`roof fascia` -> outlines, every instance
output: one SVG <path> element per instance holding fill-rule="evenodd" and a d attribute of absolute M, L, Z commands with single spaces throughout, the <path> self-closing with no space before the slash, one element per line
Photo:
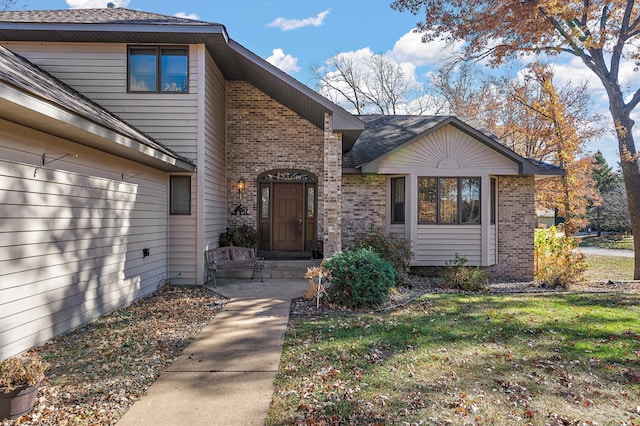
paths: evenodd
<path fill-rule="evenodd" d="M 63 123 L 85 131 L 126 149 L 141 154 L 149 159 L 148 164 L 158 169 L 166 171 L 179 171 L 192 172 L 196 169 L 194 165 L 176 156 L 171 155 L 134 139 L 123 135 L 47 101 L 34 96 L 27 92 L 18 89 L 13 86 L 0 81 L 2 98 L 19 106 Z M 100 146 L 100 150 L 122 156 L 114 150 L 109 151 L 107 143 L 106 148 Z M 73 141 L 94 148 L 98 148 L 94 145 L 79 140 Z"/>
<path fill-rule="evenodd" d="M 226 28 L 221 24 L 193 25 L 171 24 L 156 24 L 156 25 L 136 23 L 129 23 L 125 24 L 119 23 L 71 23 L 29 22 L 2 22 L 2 30 L 14 30 L 44 32 L 67 32 L 79 35 L 83 33 L 91 33 L 118 34 L 120 37 L 122 33 L 157 33 L 178 34 L 201 35 L 201 41 L 205 42 L 210 35 L 218 35 L 222 34 L 228 43 L 229 37 Z M 104 41 L 111 41 L 111 38 L 106 37 Z"/>

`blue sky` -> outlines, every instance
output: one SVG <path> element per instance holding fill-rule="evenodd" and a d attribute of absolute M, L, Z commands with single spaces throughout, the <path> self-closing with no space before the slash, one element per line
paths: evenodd
<path fill-rule="evenodd" d="M 307 85 L 312 86 L 309 70 L 312 65 L 322 65 L 325 60 L 339 53 L 351 55 L 355 58 L 365 58 L 375 54 L 382 54 L 402 65 L 407 77 L 419 84 L 428 84 L 428 75 L 442 65 L 445 48 L 444 43 L 423 44 L 412 30 L 419 18 L 406 12 L 400 13 L 390 8 L 391 0 L 322 0 L 318 1 L 290 0 L 186 0 L 180 1 L 120 0 L 18 0 L 15 9 L 103 8 L 110 1 L 121 7 L 175 16 L 182 16 L 225 25 L 230 37 Z M 577 82 L 589 81 L 592 89 L 593 110 L 605 117 L 603 125 L 611 127 L 606 98 L 599 82 L 576 58 L 561 58 L 556 68 L 556 76 L 559 84 L 570 80 Z M 608 132 L 601 140 L 589 145 L 590 151 L 601 150 L 610 165 L 616 169 L 618 158 L 617 145 L 612 135 Z M 621 74 L 631 80 L 638 75 L 628 69 Z M 638 143 L 640 139 L 639 125 L 634 133 Z M 635 119 L 640 123 L 640 115 L 636 111 Z"/>

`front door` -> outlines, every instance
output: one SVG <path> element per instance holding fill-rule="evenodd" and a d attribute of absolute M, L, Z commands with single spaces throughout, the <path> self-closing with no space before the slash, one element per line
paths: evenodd
<path fill-rule="evenodd" d="M 260 235 L 259 248 L 259 256 L 267 258 L 305 258 L 311 255 L 311 245 L 317 238 L 317 178 L 307 171 L 297 170 L 271 170 L 258 176 L 259 189 L 258 198 L 258 227 Z"/>
<path fill-rule="evenodd" d="M 303 193 L 303 184 L 293 183 L 273 183 L 273 234 L 272 249 L 280 251 L 300 251 L 304 250 L 303 239 L 303 206 L 304 202 Z"/>

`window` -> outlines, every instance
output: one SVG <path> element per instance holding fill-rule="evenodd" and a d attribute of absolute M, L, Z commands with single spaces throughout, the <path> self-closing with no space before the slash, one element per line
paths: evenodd
<path fill-rule="evenodd" d="M 480 224 L 480 178 L 452 178 L 418 177 L 418 192 L 418 223 L 457 224 Z"/>
<path fill-rule="evenodd" d="M 396 177 L 391 179 L 391 224 L 405 224 L 405 177 Z"/>
<path fill-rule="evenodd" d="M 170 176 L 170 215 L 191 215 L 191 176 Z"/>
<path fill-rule="evenodd" d="M 183 93 L 188 92 L 188 47 L 161 47 L 145 46 L 143 47 L 129 47 L 129 73 L 128 88 L 129 92 L 174 93 Z"/>
<path fill-rule="evenodd" d="M 269 217 L 270 195 L 270 187 L 268 186 L 261 186 L 261 218 L 264 219 L 268 219 Z"/>
<path fill-rule="evenodd" d="M 314 218 L 315 216 L 315 187 L 313 186 L 308 186 L 307 189 L 307 212 L 306 217 L 309 218 Z"/>

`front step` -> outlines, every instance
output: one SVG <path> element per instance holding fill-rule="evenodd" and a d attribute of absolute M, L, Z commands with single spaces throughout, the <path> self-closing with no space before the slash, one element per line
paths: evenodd
<path fill-rule="evenodd" d="M 263 279 L 295 279 L 297 278 L 304 279 L 304 276 L 307 272 L 307 268 L 320 265 L 322 259 L 313 259 L 311 260 L 259 260 L 265 265 L 262 273 Z M 240 270 L 236 271 L 230 270 L 225 270 L 216 274 L 216 277 L 225 278 L 245 278 L 250 279 L 252 274 L 252 270 Z M 259 275 L 255 278 L 259 279 Z"/>
<path fill-rule="evenodd" d="M 310 260 L 263 260 L 265 266 L 263 270 L 263 276 L 265 279 L 272 278 L 279 278 L 283 279 L 298 278 L 304 279 L 304 276 L 307 272 L 307 268 L 320 265 L 322 259 L 314 259 Z"/>

